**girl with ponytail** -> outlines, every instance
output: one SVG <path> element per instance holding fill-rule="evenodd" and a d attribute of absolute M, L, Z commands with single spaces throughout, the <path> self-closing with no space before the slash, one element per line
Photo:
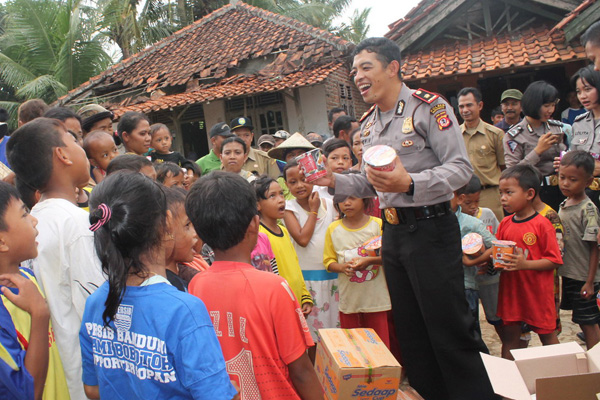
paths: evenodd
<path fill-rule="evenodd" d="M 94 233 L 94 244 L 108 280 L 86 302 L 80 336 L 83 365 L 83 383 L 88 398 L 108 398 L 146 399 L 153 398 L 186 399 L 233 399 L 236 392 L 229 380 L 221 350 L 211 321 L 202 301 L 171 286 L 166 278 L 166 259 L 168 251 L 172 248 L 174 219 L 167 207 L 166 197 L 160 185 L 141 174 L 128 171 L 119 171 L 109 176 L 95 188 L 90 201 L 90 228 Z"/>

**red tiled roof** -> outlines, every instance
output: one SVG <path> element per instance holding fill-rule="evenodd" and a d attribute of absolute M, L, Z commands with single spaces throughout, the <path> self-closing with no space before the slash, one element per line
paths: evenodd
<path fill-rule="evenodd" d="M 265 56 L 278 55 L 273 63 L 266 68 L 274 75 L 300 71 L 331 62 L 347 53 L 350 43 L 327 32 L 284 16 L 239 2 L 234 5 L 225 6 L 112 67 L 70 92 L 59 101 L 64 104 L 98 87 L 109 86 L 119 89 L 142 88 L 148 92 L 157 89 L 189 84 L 198 79 L 201 86 L 203 82 L 216 81 L 241 72 L 237 69 L 244 60 L 258 59 Z"/>
<path fill-rule="evenodd" d="M 445 0 L 433 0 L 428 6 L 426 3 L 432 0 L 424 0 L 414 7 L 402 18 L 393 23 L 388 26 L 390 30 L 384 36 L 392 40 L 396 40 L 402 36 L 406 32 L 420 21 L 430 14 L 436 7 Z"/>
<path fill-rule="evenodd" d="M 573 45 L 567 42 L 562 31 L 555 31 L 551 34 L 547 28 L 543 27 L 526 29 L 508 34 L 475 40 L 468 43 L 458 41 L 429 47 L 426 51 L 421 51 L 415 54 L 403 54 L 403 61 L 402 70 L 404 79 L 409 80 L 493 71 L 528 65 L 548 64 L 563 61 L 582 59 L 586 58 L 584 48 L 580 44 Z"/>
<path fill-rule="evenodd" d="M 549 32 L 552 33 L 557 30 L 562 29 L 568 24 L 572 21 L 582 12 L 590 6 L 596 2 L 596 0 L 584 0 L 581 4 L 572 11 L 564 18 L 554 26 L 554 28 Z"/>
<path fill-rule="evenodd" d="M 197 89 L 183 93 L 168 95 L 152 100 L 144 101 L 137 104 L 127 104 L 128 101 L 117 104 L 105 104 L 105 106 L 115 112 L 115 116 L 119 117 L 127 111 L 135 111 L 146 113 L 191 104 L 231 97 L 268 92 L 279 91 L 285 89 L 312 85 L 322 82 L 330 74 L 342 66 L 342 62 L 332 62 L 315 68 L 279 76 L 249 76 L 237 75 L 220 81 L 218 84 Z"/>

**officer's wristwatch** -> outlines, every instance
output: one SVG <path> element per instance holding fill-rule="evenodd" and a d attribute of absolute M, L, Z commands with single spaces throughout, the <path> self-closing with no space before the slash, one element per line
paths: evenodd
<path fill-rule="evenodd" d="M 411 180 L 408 191 L 406 192 L 407 194 L 412 196 L 414 193 L 414 182 L 411 177 Z"/>

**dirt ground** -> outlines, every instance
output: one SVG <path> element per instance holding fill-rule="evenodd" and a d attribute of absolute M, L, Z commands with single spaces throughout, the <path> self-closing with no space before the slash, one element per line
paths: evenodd
<path fill-rule="evenodd" d="M 493 327 L 485 319 L 485 315 L 483 310 L 480 305 L 480 323 L 483 339 L 488 348 L 491 355 L 500 357 L 501 352 L 501 342 Z M 585 349 L 585 343 L 577 338 L 576 335 L 580 330 L 579 326 L 575 324 L 571 321 L 571 312 L 561 310 L 560 314 L 562 327 L 562 332 L 558 337 L 560 342 L 563 343 L 574 341 L 581 345 Z M 400 391 L 398 395 L 398 400 L 423 400 L 411 387 L 406 377 L 400 385 Z M 528 347 L 541 346 L 539 338 L 534 332 Z"/>
<path fill-rule="evenodd" d="M 482 308 L 480 306 L 480 323 L 483 339 L 489 350 L 491 355 L 500 356 L 501 352 L 501 342 L 492 325 L 486 322 Z M 579 326 L 575 324 L 571 321 L 571 312 L 567 311 L 561 310 L 560 314 L 562 327 L 562 331 L 558 338 L 561 343 L 564 343 L 574 341 L 581 345 L 585 349 L 585 343 L 578 339 L 576 335 L 580 330 Z M 541 346 L 541 343 L 536 333 L 531 333 L 532 337 L 528 347 Z"/>

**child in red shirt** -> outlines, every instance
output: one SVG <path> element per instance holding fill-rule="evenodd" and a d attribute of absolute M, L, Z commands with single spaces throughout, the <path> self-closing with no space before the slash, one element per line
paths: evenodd
<path fill-rule="evenodd" d="M 559 343 L 556 334 L 556 311 L 554 301 L 554 270 L 563 262 L 553 226 L 548 220 L 536 212 L 533 206 L 533 201 L 540 188 L 540 181 L 534 168 L 528 165 L 517 165 L 504 171 L 500 179 L 501 204 L 507 212 L 514 214 L 503 219 L 498 228 L 497 239 L 516 242 L 515 254 L 505 254 L 504 259 L 506 267 L 500 278 L 497 315 L 504 321 L 502 340 L 502 358 L 513 359 L 510 350 L 519 348 L 522 322 L 527 324 L 538 334 L 543 345 L 555 344 Z"/>
<path fill-rule="evenodd" d="M 300 306 L 290 287 L 283 278 L 277 275 L 255 269 L 250 263 L 251 253 L 256 244 L 260 224 L 258 215 L 256 195 L 245 179 L 236 174 L 219 171 L 214 171 L 194 184 L 187 197 L 186 210 L 200 238 L 214 250 L 215 258 L 211 268 L 195 276 L 190 283 L 189 292 L 203 300 L 212 318 L 214 327 L 221 345 L 230 377 L 240 388 L 241 398 L 286 399 L 323 399 L 322 389 L 306 351 L 313 343 Z"/>

